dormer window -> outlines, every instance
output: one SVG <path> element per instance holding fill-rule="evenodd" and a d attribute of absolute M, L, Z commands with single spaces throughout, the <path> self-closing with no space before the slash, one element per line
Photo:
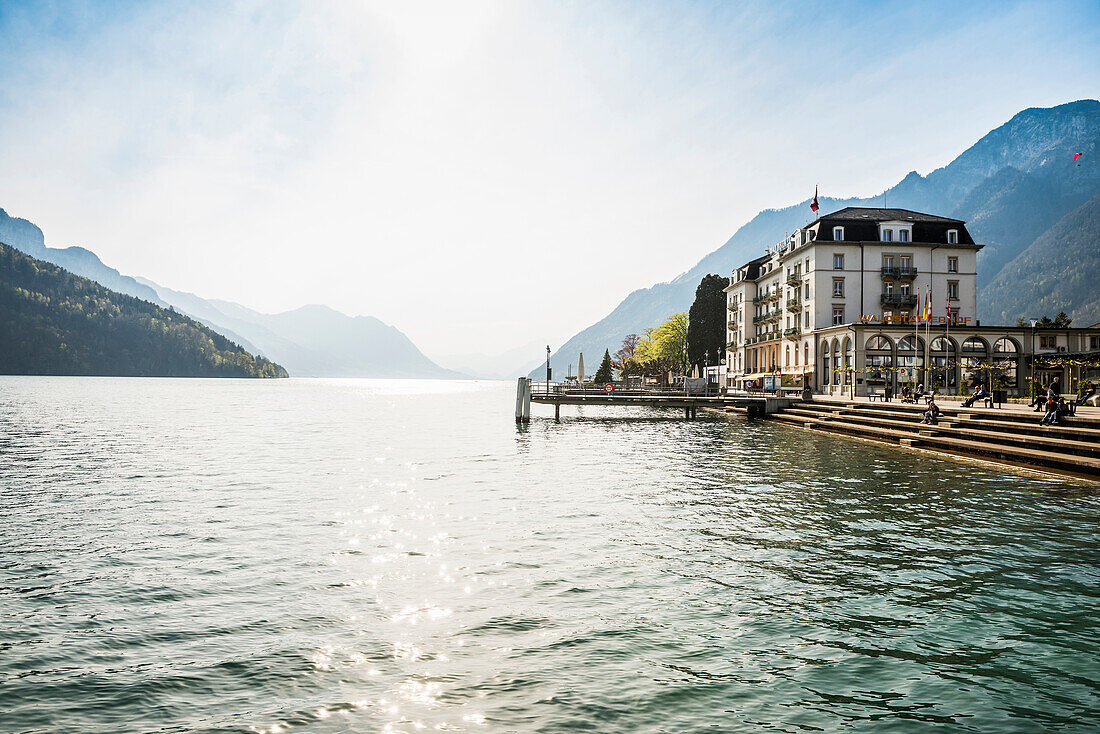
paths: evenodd
<path fill-rule="evenodd" d="M 899 235 L 898 240 L 900 242 L 909 242 L 909 231 L 905 229 L 900 229 L 898 235 Z"/>
<path fill-rule="evenodd" d="M 833 227 L 833 235 L 834 241 L 844 241 L 844 227 Z"/>
<path fill-rule="evenodd" d="M 893 229 L 882 229 L 882 241 L 887 242 L 893 241 Z"/>
<path fill-rule="evenodd" d="M 947 244 L 958 244 L 958 230 L 952 229 L 947 231 Z"/>

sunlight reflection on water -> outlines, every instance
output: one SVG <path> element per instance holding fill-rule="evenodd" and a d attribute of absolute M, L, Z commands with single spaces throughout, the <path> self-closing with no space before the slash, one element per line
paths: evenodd
<path fill-rule="evenodd" d="M 564 411 L 560 425 L 539 405 L 531 426 L 517 430 L 511 415 L 513 384 L 336 380 L 240 381 L 0 378 L 0 530 L 2 730 L 113 732 L 180 731 L 657 731 L 740 730 L 908 731 L 939 727 L 980 731 L 1087 730 L 1100 724 L 1098 500 L 1090 489 L 996 472 L 770 424 L 591 408 Z"/>

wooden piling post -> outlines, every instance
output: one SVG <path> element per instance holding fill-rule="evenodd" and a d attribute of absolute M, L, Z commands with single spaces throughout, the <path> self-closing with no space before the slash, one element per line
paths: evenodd
<path fill-rule="evenodd" d="M 531 383 L 530 378 L 520 377 L 517 384 L 517 392 L 515 417 L 517 423 L 527 423 L 530 419 Z"/>
<path fill-rule="evenodd" d="M 555 420 L 560 423 L 560 410 L 561 404 L 559 403 L 555 403 Z"/>

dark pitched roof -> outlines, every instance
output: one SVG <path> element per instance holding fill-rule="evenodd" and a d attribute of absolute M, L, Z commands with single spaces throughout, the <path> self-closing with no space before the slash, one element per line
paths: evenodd
<path fill-rule="evenodd" d="M 904 209 L 887 208 L 847 207 L 835 212 L 819 217 L 817 221 L 828 220 L 870 222 L 893 221 L 902 221 L 949 224 L 963 224 L 962 220 L 953 219 Z"/>

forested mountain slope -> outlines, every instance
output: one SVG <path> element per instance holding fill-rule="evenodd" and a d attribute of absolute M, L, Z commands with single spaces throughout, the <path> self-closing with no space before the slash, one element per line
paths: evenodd
<path fill-rule="evenodd" d="M 1061 219 L 1004 268 L 985 290 L 986 307 L 996 323 L 1013 323 L 1019 318 L 1039 317 L 1064 311 L 1073 318 L 1075 325 L 1085 326 L 1100 322 L 1100 193 Z"/>
<path fill-rule="evenodd" d="M 255 357 L 209 328 L 181 314 L 134 297 L 109 290 L 93 281 L 73 274 L 53 264 L 32 257 L 0 243 L 0 374 L 209 377 L 287 377 L 285 369 L 261 357 Z"/>

